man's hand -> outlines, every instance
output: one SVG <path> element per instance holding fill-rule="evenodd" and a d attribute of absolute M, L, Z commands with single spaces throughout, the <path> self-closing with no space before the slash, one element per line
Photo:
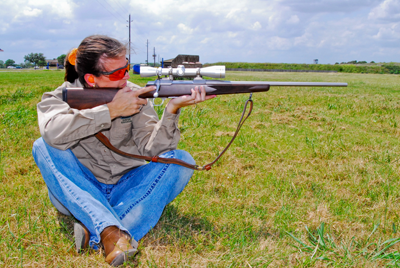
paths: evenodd
<path fill-rule="evenodd" d="M 107 105 L 109 109 L 111 120 L 118 117 L 130 116 L 134 114 L 139 113 L 141 109 L 141 107 L 147 104 L 147 100 L 138 97 L 139 95 L 155 90 L 156 88 L 154 85 L 149 87 L 144 87 L 138 90 L 133 91 L 130 87 L 125 87 L 117 92 L 112 101 L 112 102 L 108 103 Z"/>
<path fill-rule="evenodd" d="M 205 90 L 203 86 L 200 86 L 200 91 L 197 85 L 194 89 L 191 89 L 192 93 L 191 95 L 187 95 L 176 98 L 170 100 L 166 108 L 168 112 L 173 113 L 171 114 L 176 114 L 179 109 L 186 106 L 194 105 L 196 104 L 216 97 L 216 95 L 212 95 L 206 96 L 206 94 Z"/>

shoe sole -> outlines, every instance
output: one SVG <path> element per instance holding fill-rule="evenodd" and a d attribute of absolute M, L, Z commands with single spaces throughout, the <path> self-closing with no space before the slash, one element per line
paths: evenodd
<path fill-rule="evenodd" d="M 128 258 L 133 256 L 138 252 L 137 249 L 129 249 L 128 251 L 120 253 L 119 256 L 118 254 L 110 264 L 111 266 L 116 267 L 122 265 Z"/>
<path fill-rule="evenodd" d="M 75 246 L 77 254 L 82 252 L 84 248 L 85 238 L 85 232 L 83 228 L 80 224 L 75 222 L 74 225 L 74 230 Z"/>

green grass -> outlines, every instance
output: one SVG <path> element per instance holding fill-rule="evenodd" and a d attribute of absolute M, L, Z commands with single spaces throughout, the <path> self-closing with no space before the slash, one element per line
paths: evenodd
<path fill-rule="evenodd" d="M 272 87 L 269 92 L 253 94 L 254 106 L 253 112 L 230 149 L 209 172 L 195 172 L 189 184 L 180 196 L 167 206 L 159 223 L 140 243 L 140 252 L 127 266 L 154 267 L 204 267 L 318 267 L 322 266 L 345 267 L 366 267 L 399 266 L 399 226 L 400 110 L 399 75 L 332 73 L 270 73 L 228 72 L 226 80 L 348 82 L 348 88 L 304 88 Z M 60 215 L 48 200 L 46 187 L 31 156 L 32 143 L 39 137 L 35 106 L 44 92 L 52 90 L 62 83 L 64 73 L 59 71 L 29 71 L 25 72 L 0 72 L 0 85 L 0 266 L 11 267 L 108 267 L 101 252 L 91 252 L 81 255 L 75 254 L 72 236 L 73 218 Z M 184 109 L 180 117 L 181 139 L 179 148 L 190 152 L 201 166 L 210 162 L 229 141 L 239 119 L 244 102 L 249 95 L 221 96 L 206 103 Z M 149 80 L 133 76 L 131 80 L 143 86 Z M 156 108 L 160 114 L 163 108 Z"/>

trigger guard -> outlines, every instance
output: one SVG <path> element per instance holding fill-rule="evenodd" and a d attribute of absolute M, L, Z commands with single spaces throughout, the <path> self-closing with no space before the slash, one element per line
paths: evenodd
<path fill-rule="evenodd" d="M 158 106 L 162 106 L 163 105 L 166 98 L 161 98 L 162 100 L 161 104 L 155 104 L 154 99 L 155 101 L 155 98 L 151 98 L 150 101 L 152 102 L 153 106 L 158 107 Z"/>

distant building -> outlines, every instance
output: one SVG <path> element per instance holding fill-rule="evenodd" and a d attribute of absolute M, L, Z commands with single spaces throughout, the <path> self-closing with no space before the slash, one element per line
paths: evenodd
<path fill-rule="evenodd" d="M 200 63 L 199 56 L 200 55 L 186 55 L 180 54 L 173 59 L 165 60 L 164 63 L 164 68 L 168 68 L 170 65 L 172 68 L 176 68 L 179 65 L 184 65 L 186 69 L 187 68 L 200 68 L 202 67 L 202 63 Z"/>
<path fill-rule="evenodd" d="M 58 62 L 58 61 L 59 60 L 55 59 L 50 60 L 46 59 L 46 66 L 49 62 L 49 66 L 57 66 Z"/>
<path fill-rule="evenodd" d="M 318 59 L 314 59 L 314 64 L 318 64 Z"/>

